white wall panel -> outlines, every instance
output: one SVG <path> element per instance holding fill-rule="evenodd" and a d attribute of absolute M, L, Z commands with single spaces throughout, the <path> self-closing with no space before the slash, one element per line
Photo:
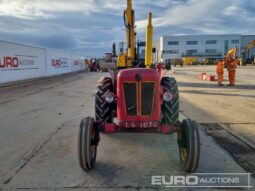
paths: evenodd
<path fill-rule="evenodd" d="M 41 48 L 34 47 L 0 41 L 0 83 L 5 83 L 15 81 L 28 79 L 40 77 L 44 76 L 46 72 L 45 59 L 45 49 Z"/>
<path fill-rule="evenodd" d="M 46 49 L 46 58 L 47 72 L 47 76 L 57 75 L 62 74 L 69 73 L 72 71 L 71 68 L 71 54 L 62 52 L 57 50 L 50 49 Z"/>
<path fill-rule="evenodd" d="M 82 70 L 85 70 L 84 56 L 75 54 L 68 53 L 58 50 L 52 49 L 48 49 L 24 45 L 2 41 L 0 41 L 0 84 L 30 79 L 41 77 L 53 76 L 54 75 L 59 75 Z"/>
<path fill-rule="evenodd" d="M 85 60 L 84 56 L 80 55 L 72 54 L 71 57 L 72 71 L 76 71 L 85 70 L 85 65 L 84 58 Z"/>

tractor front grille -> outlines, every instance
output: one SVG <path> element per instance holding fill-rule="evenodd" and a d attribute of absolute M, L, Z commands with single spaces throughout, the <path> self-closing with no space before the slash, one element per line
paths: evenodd
<path fill-rule="evenodd" d="M 143 116 L 151 116 L 152 114 L 154 98 L 155 90 L 155 82 L 123 82 L 124 95 L 127 115 L 132 116 L 140 115 Z"/>
<path fill-rule="evenodd" d="M 151 116 L 153 107 L 154 97 L 155 82 L 142 82 L 141 85 L 141 115 L 144 116 Z"/>
<path fill-rule="evenodd" d="M 133 116 L 137 115 L 137 83 L 135 82 L 125 82 L 123 83 L 124 93 L 126 109 L 126 113 L 129 115 Z"/>

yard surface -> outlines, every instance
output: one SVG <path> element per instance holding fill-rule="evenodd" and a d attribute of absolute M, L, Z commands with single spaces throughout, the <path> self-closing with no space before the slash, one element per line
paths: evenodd
<path fill-rule="evenodd" d="M 17 85 L 0 88 L 0 143 L 1 147 L 0 154 L 0 190 L 107 190 L 157 190 L 163 188 L 151 186 L 151 175 L 176 175 L 185 174 L 179 161 L 178 148 L 176 140 L 176 135 L 120 133 L 116 134 L 101 134 L 101 140 L 99 145 L 96 170 L 84 173 L 79 166 L 77 148 L 79 125 L 81 119 L 86 116 L 94 116 L 94 100 L 95 88 L 98 78 L 109 74 L 100 72 L 96 73 L 79 73 Z M 202 72 L 215 73 L 215 66 L 187 66 L 181 67 L 174 68 L 175 74 L 170 74 L 178 80 L 181 102 L 181 113 L 186 117 L 192 118 L 200 124 L 201 152 L 200 164 L 197 173 L 235 173 L 254 172 L 255 156 L 255 82 L 255 67 L 249 66 L 238 68 L 236 87 L 217 87 L 217 82 L 201 81 L 198 76 Z M 254 178 L 251 183 L 254 187 Z"/>

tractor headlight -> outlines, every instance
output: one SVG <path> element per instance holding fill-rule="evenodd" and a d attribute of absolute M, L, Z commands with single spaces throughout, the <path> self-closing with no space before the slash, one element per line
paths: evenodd
<path fill-rule="evenodd" d="M 105 101 L 108 103 L 112 103 L 114 101 L 114 97 L 111 93 L 107 93 L 104 97 Z"/>
<path fill-rule="evenodd" d="M 171 93 L 169 92 L 165 92 L 163 95 L 163 100 L 167 102 L 170 102 L 171 101 L 173 97 Z"/>

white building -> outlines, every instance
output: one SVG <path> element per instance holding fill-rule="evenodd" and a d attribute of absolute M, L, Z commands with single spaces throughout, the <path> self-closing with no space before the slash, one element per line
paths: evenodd
<path fill-rule="evenodd" d="M 241 51 L 252 39 L 255 39 L 255 35 L 225 34 L 227 35 L 196 35 L 174 36 L 161 36 L 159 40 L 158 39 L 154 45 L 156 48 L 156 61 L 165 61 L 168 59 L 180 59 L 186 56 L 194 56 L 202 58 L 207 58 L 218 59 L 224 57 L 229 49 L 236 47 L 238 48 L 238 57 L 240 57 Z M 249 50 L 249 58 L 254 57 L 255 53 L 254 48 Z"/>

